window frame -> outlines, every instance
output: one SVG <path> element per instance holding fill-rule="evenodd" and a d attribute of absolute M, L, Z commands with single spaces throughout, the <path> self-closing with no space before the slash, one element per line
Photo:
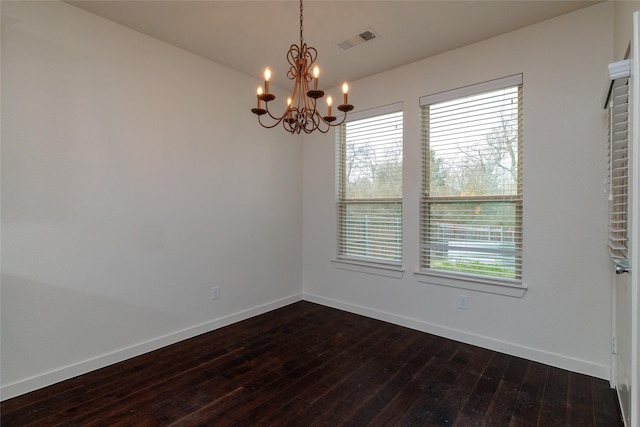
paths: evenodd
<path fill-rule="evenodd" d="M 527 289 L 522 280 L 522 234 L 516 245 L 517 261 L 516 272 L 520 271 L 520 277 L 510 278 L 480 274 L 475 274 L 430 268 L 422 263 L 426 258 L 428 240 L 426 226 L 429 215 L 427 211 L 429 203 L 437 203 L 437 199 L 461 201 L 475 199 L 487 201 L 514 203 L 515 207 L 515 215 L 520 218 L 518 225 L 521 234 L 524 222 L 522 218 L 523 210 L 522 127 L 522 117 L 519 117 L 519 125 L 517 194 L 493 197 L 489 196 L 463 197 L 459 196 L 443 197 L 430 197 L 428 193 L 429 183 L 429 147 L 426 135 L 425 122 L 423 118 L 423 111 L 426 106 L 454 100 L 512 87 L 518 87 L 519 112 L 522 113 L 523 95 L 523 74 L 518 74 L 420 97 L 421 133 L 422 170 L 419 222 L 420 220 L 419 259 L 418 271 L 415 272 L 416 279 L 420 282 L 516 297 L 522 297 Z"/>
<path fill-rule="evenodd" d="M 394 113 L 400 113 L 403 125 L 402 134 L 402 149 L 404 153 L 404 118 L 403 103 L 399 102 L 374 108 L 351 113 L 345 122 L 335 130 L 336 164 L 336 256 L 332 261 L 335 268 L 396 278 L 401 278 L 404 272 L 403 263 L 403 229 L 404 225 L 403 218 L 403 196 L 378 198 L 374 197 L 366 198 L 346 198 L 346 142 L 346 126 L 350 123 L 365 119 L 369 119 Z M 344 253 L 342 224 L 347 206 L 356 204 L 379 204 L 400 205 L 399 261 L 388 260 L 380 258 L 359 256 Z"/>

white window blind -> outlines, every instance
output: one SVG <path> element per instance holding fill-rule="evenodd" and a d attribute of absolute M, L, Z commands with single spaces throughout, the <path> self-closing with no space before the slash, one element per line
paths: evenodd
<path fill-rule="evenodd" d="M 399 265 L 402 259 L 402 171 L 403 149 L 403 118 L 400 103 L 380 109 L 371 110 L 354 115 L 350 121 L 340 126 L 336 132 L 337 233 L 338 251 L 337 259 L 343 259 Z"/>
<path fill-rule="evenodd" d="M 457 274 L 487 276 L 520 281 L 522 274 L 522 74 L 421 98 L 421 124 L 423 141 L 420 270 L 425 271 L 439 270 Z"/>
<path fill-rule="evenodd" d="M 609 196 L 609 250 L 612 257 L 615 261 L 627 260 L 628 252 L 628 212 L 629 132 L 629 73 L 624 71 L 612 77 L 608 102 L 608 127 L 609 133 L 607 149 L 608 176 L 607 180 Z"/>

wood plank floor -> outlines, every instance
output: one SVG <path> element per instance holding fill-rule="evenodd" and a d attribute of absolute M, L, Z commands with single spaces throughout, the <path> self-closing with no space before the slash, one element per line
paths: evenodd
<path fill-rule="evenodd" d="M 606 381 L 578 374 L 307 302 L 299 302 L 288 306 L 141 356 L 1 403 L 1 426 L 367 426 L 622 426 L 615 394 Z"/>

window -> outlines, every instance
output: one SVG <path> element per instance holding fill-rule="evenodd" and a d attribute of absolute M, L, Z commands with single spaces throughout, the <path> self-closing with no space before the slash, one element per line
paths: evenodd
<path fill-rule="evenodd" d="M 444 273 L 453 277 L 481 278 L 520 283 L 522 275 L 522 74 L 420 98 L 423 143 L 420 270 L 424 273 L 440 274 Z"/>
<path fill-rule="evenodd" d="M 348 122 L 337 128 L 336 135 L 337 231 L 337 259 L 387 264 L 400 266 L 402 259 L 402 174 L 403 152 L 403 119 L 400 103 L 388 106 L 353 114 Z"/>
<path fill-rule="evenodd" d="M 609 134 L 607 151 L 608 157 L 608 177 L 607 181 L 609 196 L 609 251 L 615 263 L 625 263 L 628 256 L 628 207 L 629 153 L 629 80 L 630 73 L 629 68 L 629 60 L 616 63 L 610 65 L 611 86 L 607 104 L 609 110 L 608 121 Z"/>

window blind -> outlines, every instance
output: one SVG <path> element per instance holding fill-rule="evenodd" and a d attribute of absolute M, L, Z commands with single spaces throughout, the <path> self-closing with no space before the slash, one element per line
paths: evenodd
<path fill-rule="evenodd" d="M 609 252 L 615 261 L 625 260 L 628 255 L 628 208 L 629 152 L 629 74 L 624 72 L 612 79 L 609 95 L 608 110 L 608 138 L 607 149 L 609 208 Z"/>
<path fill-rule="evenodd" d="M 403 117 L 400 103 L 380 109 L 370 110 L 368 114 L 361 114 L 338 128 L 336 132 L 337 229 L 338 258 L 394 264 L 400 264 L 402 259 L 402 171 L 403 149 Z"/>
<path fill-rule="evenodd" d="M 422 168 L 423 174 L 421 212 L 421 245 L 420 264 L 421 270 L 442 270 L 454 273 L 469 274 L 520 280 L 522 275 L 522 76 L 518 75 L 421 98 L 421 122 L 423 145 Z"/>

